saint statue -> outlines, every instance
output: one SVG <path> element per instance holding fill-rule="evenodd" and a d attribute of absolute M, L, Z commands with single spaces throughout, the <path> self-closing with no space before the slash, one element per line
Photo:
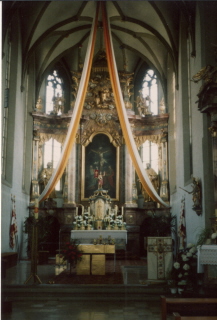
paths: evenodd
<path fill-rule="evenodd" d="M 41 173 L 40 176 L 40 180 L 41 184 L 43 184 L 45 188 L 49 181 L 52 175 L 54 170 L 52 166 L 52 162 L 48 162 L 47 164 L 47 168 L 44 168 Z M 56 198 L 56 194 L 55 189 L 50 193 L 49 198 Z"/>
<path fill-rule="evenodd" d="M 153 168 L 152 169 L 149 163 L 147 163 L 146 166 L 146 172 L 152 184 L 157 192 L 158 192 L 159 188 L 159 177 L 158 175 Z M 142 184 L 141 187 L 141 191 L 144 197 L 146 203 L 147 202 L 151 201 L 151 199 L 147 192 L 144 190 Z"/>

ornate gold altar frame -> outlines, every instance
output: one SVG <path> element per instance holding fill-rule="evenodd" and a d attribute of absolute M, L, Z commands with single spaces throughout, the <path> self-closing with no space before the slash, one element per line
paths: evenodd
<path fill-rule="evenodd" d="M 109 133 L 103 132 L 98 131 L 98 132 L 93 133 L 88 140 L 88 143 L 84 145 L 82 145 L 82 165 L 81 184 L 81 201 L 87 201 L 90 199 L 86 197 L 85 196 L 85 169 L 86 165 L 85 161 L 86 157 L 86 148 L 91 142 L 92 144 L 93 139 L 96 135 L 101 134 L 106 135 L 109 139 L 110 143 L 116 148 L 116 178 L 115 182 L 116 190 L 116 196 L 112 198 L 112 197 L 110 198 L 114 201 L 119 201 L 119 189 L 120 169 L 120 150 L 119 146 L 116 145 L 114 140 L 112 136 Z M 95 189 L 93 192 L 94 193 Z"/>

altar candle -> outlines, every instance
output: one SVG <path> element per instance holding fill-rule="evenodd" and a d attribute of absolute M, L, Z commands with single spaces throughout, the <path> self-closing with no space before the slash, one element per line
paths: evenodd
<path fill-rule="evenodd" d="M 88 212 L 90 215 L 90 207 L 88 207 Z"/>
<path fill-rule="evenodd" d="M 76 217 L 78 214 L 78 207 L 76 207 Z"/>
<path fill-rule="evenodd" d="M 123 217 L 124 208 L 122 205 L 122 215 Z"/>
<path fill-rule="evenodd" d="M 84 206 L 82 204 L 82 217 L 84 214 Z"/>

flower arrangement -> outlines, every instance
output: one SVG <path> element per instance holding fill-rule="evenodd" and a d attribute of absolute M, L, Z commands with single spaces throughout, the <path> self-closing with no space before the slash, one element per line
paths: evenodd
<path fill-rule="evenodd" d="M 76 240 L 72 240 L 71 242 L 67 242 L 65 245 L 65 247 L 62 251 L 63 260 L 68 262 L 73 267 L 75 267 L 78 261 L 79 261 L 83 258 L 82 257 L 83 254 L 81 250 L 79 250 L 78 245 L 79 245 Z"/>
<path fill-rule="evenodd" d="M 184 286 L 193 287 L 196 282 L 196 278 L 195 278 L 197 274 L 196 270 L 197 260 L 197 254 L 196 256 L 197 251 L 196 246 L 193 244 L 189 243 L 185 249 L 179 251 L 176 260 L 173 264 L 173 266 L 171 272 L 169 272 L 168 276 L 168 280 L 171 281 L 170 285 L 174 287 L 174 286 L 179 287 Z"/>

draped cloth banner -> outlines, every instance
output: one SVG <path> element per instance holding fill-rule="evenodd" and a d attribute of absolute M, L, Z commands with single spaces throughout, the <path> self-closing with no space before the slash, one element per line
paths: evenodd
<path fill-rule="evenodd" d="M 151 182 L 143 166 L 142 161 L 136 146 L 131 129 L 128 119 L 123 98 L 119 80 L 115 59 L 112 41 L 111 40 L 111 33 L 109 20 L 107 15 L 106 4 L 105 2 L 101 2 L 102 8 L 102 18 L 103 22 L 104 38 L 106 49 L 106 53 L 110 77 L 113 91 L 117 110 L 121 127 L 125 141 L 133 163 L 138 176 L 141 182 L 143 187 L 151 198 L 165 207 L 169 207 L 159 196 L 156 191 Z"/>
<path fill-rule="evenodd" d="M 126 143 L 136 171 L 143 187 L 151 198 L 165 207 L 170 208 L 159 196 L 153 186 L 144 168 L 136 146 L 126 112 L 119 81 L 117 70 L 111 38 L 110 24 L 109 23 L 106 10 L 106 2 L 101 1 L 102 11 L 102 16 L 107 59 L 110 77 L 120 123 Z M 87 51 L 83 70 L 73 113 L 66 139 L 60 159 L 56 168 L 49 182 L 39 198 L 39 202 L 40 202 L 46 199 L 55 187 L 56 183 L 58 182 L 62 175 L 66 166 L 72 147 L 74 143 L 82 112 L 87 90 L 92 63 L 96 38 L 97 26 L 99 11 L 99 2 L 97 2 L 96 14 L 95 14 L 89 39 Z"/>
<path fill-rule="evenodd" d="M 61 156 L 56 168 L 48 183 L 42 193 L 39 197 L 39 202 L 45 200 L 54 189 L 56 184 L 60 179 L 63 173 L 70 155 L 76 136 L 80 120 L 82 114 L 83 106 L 85 99 L 91 70 L 96 38 L 97 28 L 99 9 L 99 4 L 98 2 L 92 26 L 88 44 L 84 65 L 76 100 L 70 124 L 66 138 Z"/>

